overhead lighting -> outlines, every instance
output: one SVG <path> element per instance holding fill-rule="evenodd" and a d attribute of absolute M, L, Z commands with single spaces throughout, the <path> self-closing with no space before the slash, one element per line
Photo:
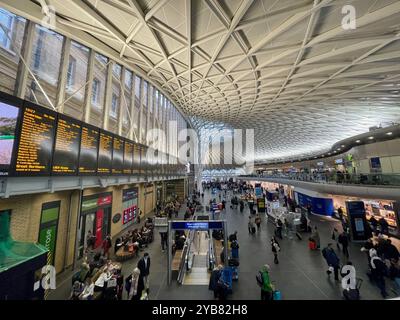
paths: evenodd
<path fill-rule="evenodd" d="M 375 137 L 371 136 L 367 139 L 371 140 L 374 139 L 374 138 Z"/>
<path fill-rule="evenodd" d="M 337 153 L 337 151 L 332 152 L 335 153 Z"/>
<path fill-rule="evenodd" d="M 392 135 L 394 133 L 391 132 L 387 132 L 386 135 Z"/>
<path fill-rule="evenodd" d="M 344 146 L 346 145 L 341 145 L 342 148 L 346 147 Z"/>
<path fill-rule="evenodd" d="M 328 153 L 328 155 L 331 155 L 331 153 Z"/>
<path fill-rule="evenodd" d="M 362 141 L 360 140 L 356 140 L 356 143 L 360 143 Z"/>

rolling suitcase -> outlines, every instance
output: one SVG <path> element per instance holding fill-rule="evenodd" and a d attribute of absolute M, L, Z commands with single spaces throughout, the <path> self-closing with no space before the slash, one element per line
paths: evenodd
<path fill-rule="evenodd" d="M 254 227 L 252 227 L 252 234 L 255 234 L 256 232 L 256 228 Z"/>
<path fill-rule="evenodd" d="M 309 245 L 309 249 L 312 250 L 316 250 L 316 242 L 311 240 L 310 240 L 308 244 Z"/>

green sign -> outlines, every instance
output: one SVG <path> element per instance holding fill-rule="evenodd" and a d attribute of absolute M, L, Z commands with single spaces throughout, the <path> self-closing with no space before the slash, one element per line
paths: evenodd
<path fill-rule="evenodd" d="M 98 199 L 97 197 L 94 199 L 87 200 L 82 203 L 82 211 L 85 211 L 99 207 L 98 206 Z"/>
<path fill-rule="evenodd" d="M 52 262 L 54 263 L 55 250 L 56 244 L 57 229 L 57 225 L 53 225 L 53 226 L 46 228 L 40 230 L 39 237 L 39 243 L 45 247 L 48 250 L 51 257 Z"/>
<path fill-rule="evenodd" d="M 55 253 L 56 249 L 57 234 L 59 214 L 60 210 L 60 201 L 55 202 L 45 203 L 42 205 L 41 224 L 40 222 L 39 238 L 38 242 L 45 247 L 48 251 L 51 259 L 51 263 L 54 264 Z"/>

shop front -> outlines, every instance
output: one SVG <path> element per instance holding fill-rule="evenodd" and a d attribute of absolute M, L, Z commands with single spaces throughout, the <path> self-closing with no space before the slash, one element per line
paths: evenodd
<path fill-rule="evenodd" d="M 86 246 L 86 239 L 89 232 L 95 237 L 94 246 L 95 249 L 101 247 L 102 243 L 105 238 L 111 231 L 112 196 L 111 192 L 108 193 L 96 194 L 95 195 L 85 196 L 82 199 L 81 211 L 79 225 L 79 236 L 80 234 L 79 243 L 79 258 L 83 257 Z"/>
<path fill-rule="evenodd" d="M 347 218 L 346 201 L 350 200 L 357 201 L 361 201 L 364 203 L 366 218 L 369 221 L 373 216 L 378 222 L 381 218 L 385 219 L 389 226 L 389 234 L 393 236 L 400 237 L 399 224 L 399 211 L 395 209 L 397 205 L 394 201 L 379 199 L 371 199 L 352 197 L 343 196 L 337 195 L 332 195 L 334 206 L 336 210 L 341 207 L 343 211 L 343 215 Z"/>
<path fill-rule="evenodd" d="M 133 187 L 135 188 L 124 189 L 122 193 L 122 210 L 123 208 L 122 217 L 122 221 L 123 229 L 125 229 L 133 224 L 138 222 L 138 196 L 139 190 L 137 187 Z"/>

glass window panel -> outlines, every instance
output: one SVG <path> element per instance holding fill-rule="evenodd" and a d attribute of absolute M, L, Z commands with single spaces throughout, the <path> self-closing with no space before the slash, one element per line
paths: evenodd
<path fill-rule="evenodd" d="M 71 48 L 69 56 L 66 90 L 66 97 L 65 95 L 66 102 L 64 105 L 64 113 L 69 115 L 78 119 L 82 119 L 83 115 L 85 94 L 86 90 L 87 75 L 90 50 L 86 47 L 76 42 L 72 41 L 71 44 Z"/>
<path fill-rule="evenodd" d="M 3 9 L 0 9 L 0 23 L 2 27 L 0 30 L 0 90 L 7 93 L 12 94 L 15 88 L 18 67 L 20 60 L 20 56 L 25 29 L 26 24 L 26 20 Z"/>
<path fill-rule="evenodd" d="M 147 110 L 148 104 L 148 83 L 149 82 L 145 81 L 143 83 L 143 106 L 145 110 Z"/>
<path fill-rule="evenodd" d="M 140 108 L 141 89 L 141 78 L 137 76 L 135 76 L 135 106 L 138 108 Z"/>
<path fill-rule="evenodd" d="M 130 123 L 130 119 L 129 115 L 130 114 L 131 110 L 131 101 L 132 101 L 131 97 L 132 89 L 133 78 L 133 74 L 130 70 L 125 70 L 124 94 L 125 100 L 122 101 L 123 115 L 123 135 L 126 136 L 129 132 Z"/>
<path fill-rule="evenodd" d="M 95 55 L 94 64 L 92 88 L 91 103 L 92 109 L 91 107 L 90 123 L 99 127 L 99 124 L 103 122 L 103 117 L 105 97 L 106 84 L 107 76 L 107 70 L 108 58 L 97 53 Z"/>
<path fill-rule="evenodd" d="M 34 32 L 33 47 L 30 65 L 32 71 L 49 98 L 53 105 L 55 105 L 56 101 L 58 82 L 64 37 L 57 33 L 36 24 Z M 29 100 L 45 106 L 50 107 L 50 104 L 42 92 L 29 73 L 27 85 L 26 98 Z"/>
<path fill-rule="evenodd" d="M 153 112 L 153 86 L 151 85 L 149 85 L 149 110 L 152 115 Z"/>
<path fill-rule="evenodd" d="M 113 68 L 112 79 L 112 91 L 111 104 L 109 112 L 109 124 L 108 128 L 111 132 L 118 133 L 119 112 L 121 95 L 121 83 L 122 67 L 114 62 Z"/>

